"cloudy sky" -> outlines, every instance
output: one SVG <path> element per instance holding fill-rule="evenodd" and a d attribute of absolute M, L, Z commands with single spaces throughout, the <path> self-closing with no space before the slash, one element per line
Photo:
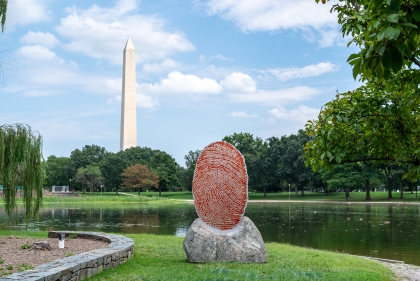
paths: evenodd
<path fill-rule="evenodd" d="M 93 144 L 104 146 L 108 151 L 117 152 L 119 148 L 122 53 L 129 35 L 136 49 L 137 71 L 137 123 L 138 145 L 162 150 L 172 155 L 180 165 L 184 165 L 184 156 L 190 150 L 200 149 L 233 133 L 247 132 L 264 139 L 274 136 L 288 135 L 303 129 L 307 119 L 315 119 L 322 105 L 333 98 L 337 90 L 341 92 L 354 89 L 357 85 L 345 60 L 356 49 L 345 47 L 349 38 L 341 38 L 335 14 L 330 14 L 331 2 L 325 5 L 316 4 L 314 0 L 145 0 L 141 1 L 131 0 L 100 1 L 88 0 L 59 1 L 47 0 L 14 0 L 9 2 L 5 31 L 0 36 L 0 124 L 26 123 L 42 134 L 44 141 L 44 155 L 69 156 L 74 149 Z"/>

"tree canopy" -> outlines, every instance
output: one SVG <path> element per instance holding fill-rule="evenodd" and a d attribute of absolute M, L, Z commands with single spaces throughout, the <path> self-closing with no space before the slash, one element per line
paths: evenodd
<path fill-rule="evenodd" d="M 322 108 L 317 120 L 309 121 L 306 127 L 306 133 L 313 138 L 305 147 L 306 162 L 315 169 L 322 167 L 330 167 L 335 164 L 365 161 L 375 161 L 383 163 L 412 164 L 404 177 L 415 179 L 420 176 L 420 125 L 419 115 L 420 95 L 419 45 L 420 23 L 420 3 L 416 1 L 380 0 L 339 0 L 332 8 L 338 15 L 338 22 L 342 27 L 343 36 L 352 36 L 349 45 L 353 43 L 361 50 L 357 53 L 349 56 L 348 61 L 353 69 L 353 78 L 358 78 L 366 84 L 354 90 L 338 93 L 334 99 Z"/>
<path fill-rule="evenodd" d="M 78 169 L 75 179 L 76 181 L 82 183 L 83 193 L 85 193 L 85 188 L 86 186 L 90 188 L 90 192 L 91 192 L 102 185 L 104 183 L 104 179 L 102 175 L 98 165 L 87 165 L 86 167 L 82 167 Z"/>
<path fill-rule="evenodd" d="M 145 188 L 152 187 L 158 188 L 159 184 L 159 177 L 157 173 L 149 169 L 146 165 L 136 164 L 126 168 L 121 175 L 123 181 L 123 185 L 130 188 L 137 189 L 140 193 L 140 190 Z"/>
<path fill-rule="evenodd" d="M 42 137 L 37 133 L 32 131 L 28 125 L 18 124 L 13 125 L 4 125 L 0 126 L 0 181 L 3 185 L 4 200 L 6 212 L 10 219 L 12 212 L 16 207 L 17 186 L 23 186 L 23 200 L 25 204 L 25 215 L 26 220 L 33 218 L 39 211 L 42 200 L 43 169 L 42 160 Z"/>
<path fill-rule="evenodd" d="M 113 187 L 117 191 L 122 182 L 121 174 L 126 168 L 135 164 L 139 164 L 146 165 L 155 171 L 156 171 L 159 176 L 159 190 L 164 189 L 164 190 L 173 186 L 179 186 L 180 182 L 178 178 L 179 170 L 179 166 L 173 157 L 165 152 L 158 150 L 153 150 L 147 147 L 133 147 L 117 153 L 111 153 L 101 162 L 101 166 L 100 168 L 105 178 L 106 185 Z"/>

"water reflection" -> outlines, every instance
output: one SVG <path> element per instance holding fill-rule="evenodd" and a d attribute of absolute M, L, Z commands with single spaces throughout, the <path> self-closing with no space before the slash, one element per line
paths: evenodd
<path fill-rule="evenodd" d="M 420 217 L 419 206 L 407 205 L 387 205 L 325 204 L 249 203 L 245 214 L 251 218 L 262 234 L 264 240 L 268 242 L 279 242 L 308 247 L 405 261 L 412 264 L 420 265 L 420 260 L 416 257 L 420 251 L 420 246 L 418 242 L 420 237 L 419 225 Z M 31 229 L 47 230 L 52 227 L 56 229 L 126 233 L 148 233 L 152 234 L 184 236 L 189 227 L 197 217 L 193 204 L 184 204 L 167 206 L 163 205 L 134 205 L 86 207 L 86 205 L 74 207 L 46 207 L 41 210 L 39 222 L 30 225 Z M 4 208 L 0 212 L 0 229 L 26 229 L 21 209 L 18 214 L 18 225 L 12 226 L 6 224 Z"/>

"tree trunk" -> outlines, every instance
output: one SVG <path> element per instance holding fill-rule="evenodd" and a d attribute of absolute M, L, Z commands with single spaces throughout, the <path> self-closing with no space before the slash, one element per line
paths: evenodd
<path fill-rule="evenodd" d="M 295 184 L 295 196 L 298 197 L 298 186 L 299 185 Z"/>
<path fill-rule="evenodd" d="M 365 183 L 366 195 L 366 199 L 364 200 L 369 201 L 371 200 L 370 193 L 370 183 L 368 177 L 366 180 L 365 178 Z"/>
<path fill-rule="evenodd" d="M 411 181 L 409 181 L 409 185 L 410 193 L 413 194 L 413 186 Z"/>
<path fill-rule="evenodd" d="M 403 187 L 402 180 L 400 177 L 400 199 L 403 199 Z"/>
<path fill-rule="evenodd" d="M 117 196 L 118 194 L 118 187 L 115 188 L 116 194 Z"/>
<path fill-rule="evenodd" d="M 161 197 L 161 187 L 159 185 L 159 197 Z"/>
<path fill-rule="evenodd" d="M 301 196 L 304 196 L 304 186 L 302 186 L 301 189 Z"/>
<path fill-rule="evenodd" d="M 264 198 L 266 198 L 266 186 L 263 187 Z"/>
<path fill-rule="evenodd" d="M 140 196 L 140 186 L 138 189 L 138 196 Z"/>
<path fill-rule="evenodd" d="M 328 196 L 330 192 L 330 191 L 327 187 L 326 189 L 326 195 Z"/>
<path fill-rule="evenodd" d="M 392 199 L 393 198 L 392 193 L 392 186 L 393 184 L 392 177 L 389 177 L 388 180 L 388 199 Z"/>
<path fill-rule="evenodd" d="M 345 190 L 345 194 L 347 202 L 349 200 L 347 199 L 351 196 L 349 194 L 350 188 L 346 187 Z"/>

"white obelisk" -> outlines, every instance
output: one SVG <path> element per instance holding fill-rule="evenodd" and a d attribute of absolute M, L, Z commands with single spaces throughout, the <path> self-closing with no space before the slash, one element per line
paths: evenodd
<path fill-rule="evenodd" d="M 136 119 L 136 74 L 135 51 L 132 41 L 129 36 L 126 45 L 124 49 L 123 64 L 122 96 L 121 107 L 121 123 L 120 144 L 120 148 L 122 151 L 128 148 L 137 146 Z"/>

